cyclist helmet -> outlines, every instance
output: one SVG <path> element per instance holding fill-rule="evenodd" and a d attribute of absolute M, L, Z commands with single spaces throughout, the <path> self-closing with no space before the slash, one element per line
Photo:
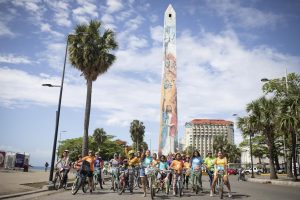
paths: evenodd
<path fill-rule="evenodd" d="M 123 161 L 123 164 L 127 164 L 128 162 L 127 158 L 126 160 L 125 158 Z"/>

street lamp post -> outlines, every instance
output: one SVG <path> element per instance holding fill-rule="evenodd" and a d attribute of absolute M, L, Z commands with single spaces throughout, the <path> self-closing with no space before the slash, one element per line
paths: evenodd
<path fill-rule="evenodd" d="M 69 37 L 71 36 L 75 36 L 78 34 L 68 34 L 67 39 L 67 41 L 65 51 L 64 63 L 63 70 L 62 74 L 61 85 L 43 84 L 42 85 L 42 86 L 53 87 L 60 87 L 60 91 L 58 104 L 58 108 L 56 112 L 55 132 L 54 137 L 52 152 L 52 156 L 50 169 L 49 182 L 51 182 L 52 184 L 54 170 L 54 166 L 56 150 L 57 138 L 58 133 L 59 121 L 60 115 L 61 103 L 63 88 L 65 72 L 66 63 L 67 53 L 69 42 Z M 84 33 L 83 33 L 81 34 L 86 34 Z"/>

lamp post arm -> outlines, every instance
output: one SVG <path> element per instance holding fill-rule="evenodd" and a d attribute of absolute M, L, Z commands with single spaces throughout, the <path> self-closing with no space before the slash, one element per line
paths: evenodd
<path fill-rule="evenodd" d="M 52 154 L 51 165 L 49 178 L 49 182 L 52 182 L 53 178 L 54 169 L 55 155 L 57 141 L 58 131 L 60 115 L 61 102 L 63 89 L 64 79 L 65 74 L 65 70 L 67 54 L 69 40 L 69 36 L 68 34 L 67 40 L 65 52 L 64 64 L 63 69 L 61 82 L 60 91 L 59 99 L 58 103 L 58 107 L 56 115 L 56 120 L 55 131 L 53 145 Z"/>

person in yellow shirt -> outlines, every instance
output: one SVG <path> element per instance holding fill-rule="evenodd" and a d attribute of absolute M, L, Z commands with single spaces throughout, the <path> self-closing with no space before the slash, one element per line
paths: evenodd
<path fill-rule="evenodd" d="M 94 166 L 95 158 L 94 154 L 92 150 L 89 150 L 88 156 L 83 157 L 82 160 L 83 161 L 85 160 L 89 162 L 90 164 L 90 169 L 87 175 L 88 176 L 88 180 L 90 191 L 91 194 L 94 189 L 93 186 L 94 185 L 93 182 L 93 178 Z"/>
<path fill-rule="evenodd" d="M 189 155 L 186 155 L 184 162 L 183 168 L 185 171 L 184 183 L 186 187 L 186 189 L 188 189 L 188 185 L 189 181 L 190 173 L 191 168 L 190 157 Z"/>
<path fill-rule="evenodd" d="M 176 153 L 175 158 L 175 160 L 173 160 L 170 166 L 170 168 L 174 170 L 173 179 L 173 194 L 175 197 L 176 193 L 176 182 L 178 178 L 182 173 L 183 167 L 183 161 L 181 159 L 181 155 L 180 153 Z"/>
<path fill-rule="evenodd" d="M 217 181 L 218 175 L 217 175 L 219 170 L 223 170 L 224 172 L 223 180 L 225 185 L 227 186 L 228 190 L 228 197 L 230 198 L 232 197 L 231 193 L 231 189 L 228 177 L 227 166 L 227 158 L 223 156 L 222 150 L 218 152 L 218 157 L 215 159 L 214 164 L 214 177 L 213 182 L 211 187 L 210 196 L 213 196 L 215 186 Z"/>
<path fill-rule="evenodd" d="M 126 156 L 128 159 L 128 165 L 133 167 L 138 166 L 140 162 L 140 157 L 139 159 L 136 155 L 135 157 L 135 151 L 133 150 L 128 151 L 128 146 L 125 147 L 125 152 Z"/>

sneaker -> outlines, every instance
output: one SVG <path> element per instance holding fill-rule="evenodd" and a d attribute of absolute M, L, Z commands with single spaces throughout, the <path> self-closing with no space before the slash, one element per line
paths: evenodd
<path fill-rule="evenodd" d="M 176 192 L 174 190 L 173 192 L 173 196 L 176 196 Z"/>
<path fill-rule="evenodd" d="M 143 197 L 146 197 L 146 193 L 143 193 Z"/>
<path fill-rule="evenodd" d="M 228 193 L 228 197 L 231 198 L 232 196 L 232 195 L 229 191 Z"/>
<path fill-rule="evenodd" d="M 213 191 L 211 189 L 210 193 L 210 197 L 213 197 Z"/>

